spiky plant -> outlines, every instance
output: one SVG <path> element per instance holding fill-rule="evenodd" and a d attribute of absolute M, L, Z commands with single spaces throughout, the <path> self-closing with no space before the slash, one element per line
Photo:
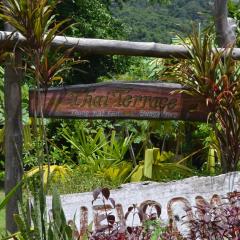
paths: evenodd
<path fill-rule="evenodd" d="M 56 54 L 61 51 L 58 49 L 52 50 L 51 46 L 54 38 L 58 35 L 62 35 L 66 29 L 68 21 L 67 19 L 59 22 L 58 23 L 53 12 L 58 1 L 38 0 L 8 0 L 0 5 L 0 18 L 12 26 L 21 34 L 26 38 L 26 42 L 21 47 L 25 56 L 30 70 L 32 70 L 33 76 L 39 86 L 49 86 L 52 82 L 52 81 L 61 79 L 61 72 L 66 69 L 66 63 L 74 61 L 70 56 L 70 50 Z"/>
<path fill-rule="evenodd" d="M 72 57 L 70 57 L 71 49 L 65 51 L 58 49 L 53 50 L 52 43 L 57 34 L 62 36 L 69 20 L 65 20 L 60 22 L 57 21 L 53 12 L 58 1 L 54 0 L 49 1 L 47 0 L 6 0 L 0 2 L 0 19 L 8 23 L 9 24 L 26 39 L 25 44 L 14 46 L 22 51 L 21 53 L 25 62 L 27 72 L 35 82 L 36 88 L 43 87 L 47 90 L 54 80 L 62 80 L 62 72 L 69 68 L 69 63 L 73 63 L 74 61 Z M 35 127 L 40 127 L 40 131 L 35 130 L 36 147 L 36 151 L 41 179 L 39 199 L 44 201 L 45 188 L 43 187 L 44 183 L 44 157 L 48 155 L 48 147 L 46 137 L 46 130 L 43 119 L 41 117 Z M 44 222 L 46 213 L 45 209 L 41 209 L 42 213 L 40 217 L 41 222 Z M 51 172 L 49 156 L 48 158 L 48 173 Z M 43 232 L 44 230 L 44 224 L 40 227 Z M 41 239 L 47 239 L 44 235 Z M 38 106 L 40 109 L 44 106 Z"/>
<path fill-rule="evenodd" d="M 43 0 L 7 0 L 0 4 L 0 18 L 11 25 L 13 27 L 22 35 L 26 38 L 26 42 L 20 46 L 18 46 L 22 51 L 27 68 L 27 70 L 33 80 L 34 79 L 37 87 L 44 87 L 47 91 L 47 87 L 51 85 L 54 80 L 62 80 L 62 72 L 69 68 L 69 64 L 74 63 L 74 59 L 70 57 L 71 49 L 67 49 L 65 52 L 56 47 L 53 51 L 52 43 L 57 34 L 62 35 L 68 26 L 68 20 L 65 20 L 58 22 L 55 15 L 53 13 L 58 1 L 54 0 L 53 1 Z M 42 137 L 45 138 L 46 134 L 43 126 Z M 41 104 L 37 104 L 37 108 L 42 108 Z M 47 148 L 47 143 L 43 145 Z M 43 146 L 40 146 L 41 151 Z M 49 151 L 45 149 L 47 153 Z M 42 121 L 41 125 L 43 125 Z"/>
<path fill-rule="evenodd" d="M 239 84 L 240 78 L 240 74 L 237 63 L 232 58 L 232 47 L 230 46 L 227 48 L 219 50 L 216 47 L 214 42 L 215 38 L 211 31 L 207 30 L 204 34 L 199 34 L 198 32 L 194 32 L 192 36 L 189 37 L 187 41 L 190 42 L 190 45 L 184 44 L 188 49 L 191 55 L 191 59 L 182 61 L 175 66 L 172 72 L 175 76 L 177 80 L 187 88 L 186 93 L 193 95 L 199 95 L 203 97 L 209 110 L 208 122 L 213 126 L 220 148 L 221 154 L 221 164 L 223 172 L 235 171 L 239 162 L 240 154 L 240 106 L 239 108 L 240 92 Z"/>

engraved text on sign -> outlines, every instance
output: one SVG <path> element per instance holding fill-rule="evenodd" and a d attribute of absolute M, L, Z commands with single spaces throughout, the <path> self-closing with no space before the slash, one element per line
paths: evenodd
<path fill-rule="evenodd" d="M 207 112 L 203 99 L 176 92 L 182 89 L 180 85 L 176 84 L 156 83 L 101 83 L 103 84 L 83 85 L 79 85 L 62 88 L 57 88 L 49 89 L 45 92 L 44 90 L 38 91 L 30 91 L 30 115 L 35 115 L 40 116 L 41 111 L 45 117 L 55 117 L 98 118 L 124 118 L 147 119 L 162 119 L 197 120 L 201 121 L 206 119 Z"/>

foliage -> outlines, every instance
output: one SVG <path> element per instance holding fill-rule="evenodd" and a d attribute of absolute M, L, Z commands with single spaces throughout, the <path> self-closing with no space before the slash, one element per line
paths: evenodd
<path fill-rule="evenodd" d="M 184 45 L 189 49 L 192 59 L 188 61 L 182 61 L 173 67 L 173 74 L 179 81 L 181 83 L 189 89 L 183 92 L 188 94 L 201 96 L 204 100 L 210 112 L 208 119 L 214 130 L 221 152 L 221 165 L 223 172 L 233 171 L 237 169 L 240 155 L 239 145 L 240 143 L 239 119 L 240 115 L 239 102 L 239 72 L 237 63 L 231 58 L 231 48 L 219 51 L 218 51 L 214 45 L 214 37 L 209 30 L 202 35 L 196 32 L 189 39 L 191 46 Z"/>
<path fill-rule="evenodd" d="M 122 129 L 124 135 L 124 129 L 128 130 L 130 134 L 133 134 L 133 146 L 136 153 L 136 159 L 141 161 L 143 157 L 142 157 L 146 148 L 151 148 L 154 146 L 161 149 L 161 151 L 170 151 L 174 152 L 178 155 L 183 153 L 182 148 L 185 138 L 185 123 L 182 121 L 175 121 L 153 120 L 125 120 L 123 121 L 119 120 L 115 121 L 114 125 L 116 129 Z"/>
<path fill-rule="evenodd" d="M 137 217 L 139 218 L 142 225 L 136 226 L 124 226 L 121 222 L 117 222 L 117 220 L 111 210 L 115 208 L 115 200 L 110 197 L 110 192 L 108 188 L 98 188 L 93 191 L 93 205 L 95 204 L 95 200 L 99 205 L 101 201 L 102 203 L 104 211 L 101 213 L 101 220 L 106 220 L 106 224 L 99 228 L 95 229 L 95 231 L 89 233 L 88 240 L 108 240 L 112 239 L 121 240 L 129 240 L 133 239 L 137 240 L 144 239 L 148 240 L 153 239 L 163 239 L 167 240 L 169 239 L 176 240 L 181 238 L 175 238 L 173 234 L 170 233 L 168 228 L 162 225 L 158 219 L 160 214 L 158 211 L 158 217 L 154 214 L 149 213 L 149 215 L 145 216 L 143 210 L 135 205 L 129 207 L 124 217 L 125 222 L 131 214 L 132 218 L 133 218 L 131 222 L 134 222 L 134 218 Z M 112 207 L 109 209 L 109 205 Z M 145 221 L 142 220 L 145 218 Z"/>
<path fill-rule="evenodd" d="M 40 85 L 45 86 L 56 80 L 61 80 L 60 74 L 64 70 L 66 70 L 66 63 L 73 61 L 69 56 L 70 51 L 65 52 L 62 56 L 56 55 L 59 50 L 52 52 L 51 49 L 51 44 L 54 38 L 58 34 L 62 34 L 65 30 L 60 28 L 69 21 L 65 20 L 57 23 L 55 15 L 53 15 L 53 11 L 57 3 L 56 1 L 49 2 L 45 0 L 32 1 L 28 0 L 17 1 L 13 0 L 8 0 L 6 4 L 2 3 L 1 6 L 1 11 L 0 18 L 11 25 L 26 38 L 26 44 L 21 48 L 26 56 L 26 59 L 29 63 L 28 70 L 32 70 L 36 83 Z M 53 59 L 53 53 L 55 56 Z"/>
<path fill-rule="evenodd" d="M 174 232 L 171 226 L 167 226 L 163 224 L 160 220 L 161 209 L 159 206 L 155 206 L 156 208 L 156 213 L 151 211 L 147 214 L 145 207 L 139 207 L 135 204 L 129 206 L 127 211 L 124 216 L 119 216 L 121 219 L 115 218 L 112 212 L 115 207 L 115 200 L 110 197 L 110 193 L 109 189 L 105 188 L 99 188 L 93 191 L 93 207 L 95 203 L 99 205 L 100 204 L 103 206 L 102 210 L 99 210 L 98 214 L 101 214 L 101 221 L 105 220 L 107 224 L 102 225 L 91 232 L 89 232 L 88 237 L 89 240 L 108 240 L 112 239 L 121 240 L 141 240 L 139 239 L 154 240 L 160 239 L 169 240 L 183 240 L 184 238 Z M 136 226 L 133 225 L 135 217 L 140 220 L 140 224 Z M 130 218 L 131 225 L 125 225 L 126 221 Z"/>
<path fill-rule="evenodd" d="M 151 148 L 155 146 L 160 149 L 162 153 L 162 158 L 169 150 L 171 157 L 166 158 L 158 163 L 155 162 L 153 166 L 153 180 L 158 181 L 166 181 L 176 179 L 180 179 L 187 176 L 191 176 L 195 171 L 191 171 L 192 165 L 192 160 L 197 161 L 199 154 L 206 161 L 209 144 L 205 143 L 206 147 L 200 142 L 193 148 L 191 142 L 187 145 L 191 145 L 186 152 L 185 141 L 185 123 L 180 121 L 150 121 L 124 120 L 107 121 L 109 120 L 92 120 L 88 121 L 84 120 L 73 120 L 67 123 L 64 121 L 58 122 L 59 126 L 48 133 L 49 137 L 53 134 L 53 138 L 47 141 L 51 141 L 50 148 L 51 158 L 54 156 L 53 162 L 60 164 L 67 164 L 73 168 L 76 173 L 71 175 L 66 184 L 63 185 L 63 191 L 66 192 L 65 186 L 72 185 L 77 181 L 77 187 L 71 187 L 70 193 L 75 189 L 90 191 L 92 188 L 92 181 L 89 182 L 89 187 L 83 187 L 87 184 L 82 184 L 76 179 L 80 172 L 86 171 L 86 178 L 92 175 L 101 185 L 106 181 L 108 186 L 110 180 L 115 187 L 122 183 L 130 180 L 130 175 L 134 173 L 138 175 L 138 181 L 151 179 L 144 176 L 144 153 L 146 148 Z M 195 143 L 207 137 L 208 133 L 200 129 L 197 133 L 193 133 Z M 185 162 L 185 159 L 179 166 L 174 164 L 188 156 Z M 129 148 L 132 144 L 133 156 L 130 155 Z M 52 145 L 58 149 L 56 153 L 52 152 Z M 126 129 L 130 137 L 129 139 L 122 136 L 127 136 Z M 81 181 L 85 182 L 85 177 L 81 176 Z M 197 165 L 200 170 L 202 163 Z M 85 170 L 80 170 L 82 166 Z M 184 168 L 186 166 L 185 170 L 179 168 Z M 203 173 L 207 173 L 206 169 Z M 205 134 L 201 135 L 202 131 Z"/>
<path fill-rule="evenodd" d="M 46 187 L 48 181 L 51 181 L 51 184 L 53 184 L 58 181 L 60 183 L 66 180 L 69 176 L 72 170 L 71 169 L 68 165 L 58 166 L 60 165 L 53 165 L 47 166 L 49 165 L 43 165 L 41 170 L 43 171 L 43 183 Z M 33 167 L 33 168 L 25 173 L 25 176 L 28 178 L 33 177 L 37 175 L 39 175 L 40 170 L 39 167 Z"/>
<path fill-rule="evenodd" d="M 193 174 L 193 170 L 189 168 L 183 164 L 184 162 L 187 158 L 176 161 L 172 160 L 174 159 L 174 154 L 171 152 L 161 152 L 160 154 L 160 149 L 156 148 L 152 148 L 154 149 L 146 149 L 145 151 L 145 155 L 144 160 L 139 163 L 135 168 L 130 175 L 131 179 L 132 182 L 141 181 L 150 179 L 156 181 L 163 181 L 177 179 L 185 177 L 190 176 Z"/>
<path fill-rule="evenodd" d="M 106 39 L 121 39 L 126 40 L 131 33 L 130 28 L 130 24 L 124 24 L 122 20 L 118 17 L 116 17 L 114 13 L 118 11 L 124 7 L 123 2 L 129 2 L 124 0 L 117 0 L 113 1 L 105 0 L 64 0 L 56 8 L 57 19 L 64 19 L 66 18 L 71 19 L 72 27 L 69 28 L 66 33 L 70 36 Z M 125 79 L 135 79 L 139 77 L 134 75 L 139 69 L 144 74 L 146 68 L 138 67 L 140 61 L 135 58 L 129 57 L 115 56 L 111 57 L 107 56 L 93 56 L 85 56 L 88 61 L 83 64 L 75 66 L 71 72 L 67 77 L 67 81 L 72 84 L 79 83 L 90 83 L 98 81 L 103 78 L 108 77 L 106 78 L 118 79 L 119 76 L 115 77 L 115 72 L 119 73 L 128 72 L 122 76 Z M 163 0 L 158 2 L 167 2 L 169 1 Z M 110 8 L 114 4 L 114 9 Z M 141 75 L 143 79 L 146 76 Z M 155 1 L 148 1 L 153 2 Z"/>
<path fill-rule="evenodd" d="M 210 204 L 201 199 L 196 198 L 201 201 L 197 201 L 196 210 L 193 215 L 186 220 L 183 224 L 190 230 L 188 235 L 183 236 L 174 226 L 171 219 L 167 224 L 163 224 L 160 220 L 161 210 L 162 209 L 155 205 L 156 211 L 147 211 L 147 206 L 138 206 L 135 204 L 129 206 L 127 211 L 123 217 L 122 215 L 119 219 L 113 214 L 115 206 L 115 200 L 111 198 L 109 189 L 105 188 L 99 188 L 93 191 L 93 205 L 103 205 L 102 209 L 98 208 L 99 210 L 98 214 L 101 214 L 101 223 L 104 219 L 106 224 L 100 226 L 94 231 L 89 233 L 88 239 L 93 240 L 117 239 L 118 240 L 123 239 L 127 240 L 138 239 L 147 239 L 181 240 L 204 239 L 222 240 L 227 239 L 238 239 L 240 235 L 239 222 L 239 192 L 231 192 L 224 198 L 224 202 L 221 201 L 218 195 L 215 195 L 215 201 Z M 127 225 L 126 222 L 131 218 L 129 222 L 133 223 L 135 218 L 139 219 L 141 223 L 136 226 Z"/>
<path fill-rule="evenodd" d="M 114 81 L 118 80 L 123 81 L 139 81 L 139 80 L 143 81 L 156 80 L 156 77 L 155 79 L 153 74 L 154 68 L 154 66 L 149 64 L 152 60 L 152 58 L 136 57 L 129 57 L 125 56 L 124 60 L 123 58 L 118 56 L 114 56 L 113 58 L 114 64 L 114 68 L 109 71 L 107 75 L 99 78 L 98 81 Z"/>
<path fill-rule="evenodd" d="M 216 175 L 221 174 L 221 163 L 220 165 L 221 153 L 219 143 L 216 137 L 215 133 L 213 129 L 210 124 L 204 123 L 200 123 L 202 124 L 198 124 L 197 128 L 194 133 L 194 136 L 199 139 L 203 140 L 203 145 L 208 151 L 205 155 L 205 159 L 208 159 L 202 165 L 201 169 L 205 176 L 206 175 Z M 210 162 L 212 162 L 212 166 L 210 166 Z"/>
<path fill-rule="evenodd" d="M 71 19 L 72 26 L 68 28 L 66 33 L 68 36 L 81 37 L 95 38 L 106 39 L 125 39 L 127 33 L 126 26 L 119 20 L 112 15 L 108 8 L 108 4 L 106 1 L 96 0 L 66 0 L 60 2 L 55 11 L 58 19 Z M 121 63 L 123 57 L 99 56 L 92 54 L 83 57 L 87 60 L 84 64 L 76 64 L 72 70 L 65 79 L 68 84 L 85 83 L 91 83 L 96 82 L 99 77 L 107 75 L 114 69 L 123 67 Z M 78 52 L 77 56 L 83 55 Z M 114 58 L 120 60 L 115 61 Z M 126 64 L 129 66 L 129 63 Z M 126 70 L 126 67 L 123 68 Z"/>
<path fill-rule="evenodd" d="M 31 168 L 38 166 L 39 150 L 43 150 L 39 148 L 39 140 L 40 140 L 38 136 L 42 136 L 44 129 L 39 125 L 39 121 L 37 121 L 33 118 L 30 118 L 28 124 L 23 126 L 23 154 L 23 158 L 24 166 L 25 170 L 29 170 Z M 56 141 L 59 140 L 60 131 L 52 133 L 53 129 L 52 124 L 51 126 L 48 120 L 47 124 L 46 135 L 46 140 L 47 142 L 43 145 L 47 145 L 49 151 L 47 152 L 44 151 L 42 154 L 43 158 L 43 164 L 47 164 L 49 158 L 52 164 L 56 165 L 60 165 L 69 164 L 70 166 L 75 164 L 70 157 L 72 157 L 68 150 L 68 147 L 64 145 L 61 145 Z"/>
<path fill-rule="evenodd" d="M 52 50 L 52 42 L 57 34 L 61 35 L 64 31 L 63 25 L 69 21 L 67 19 L 57 23 L 56 18 L 53 14 L 57 1 L 38 0 L 34 1 L 28 0 L 23 0 L 19 1 L 13 0 L 8 0 L 0 3 L 0 16 L 1 20 L 5 21 L 25 37 L 26 41 L 24 45 L 13 47 L 20 49 L 26 66 L 24 70 L 27 70 L 27 76 L 31 78 L 37 87 L 47 87 L 57 80 L 57 81 L 62 80 L 62 72 L 68 70 L 69 64 L 71 64 L 75 61 L 70 57 L 71 49 L 66 50 L 65 53 L 59 54 L 59 49 Z M 39 205 L 35 200 L 34 204 L 38 204 L 35 208 L 36 212 L 33 213 L 32 220 L 36 227 L 32 232 L 30 228 L 30 224 L 26 222 L 26 216 L 23 212 L 24 218 L 22 219 L 16 214 L 16 220 L 19 228 L 23 231 L 22 239 L 46 239 L 46 234 L 50 234 L 52 240 L 53 228 L 49 227 L 47 232 L 45 232 L 47 223 L 44 219 L 45 204 L 43 195 L 40 192 L 39 201 Z M 39 119 L 37 125 L 42 125 L 42 131 L 40 132 L 36 131 L 35 139 L 38 164 L 40 176 L 40 181 L 38 181 L 38 187 L 40 184 L 40 189 L 43 189 L 43 163 L 48 153 L 48 150 L 46 140 L 46 131 L 43 119 Z M 61 230 L 62 233 L 58 234 L 57 239 L 62 235 L 66 236 L 70 239 L 69 231 Z M 49 158 L 47 158 L 48 166 L 50 165 Z M 56 231 L 60 225 L 55 227 L 54 231 Z M 41 108 L 42 106 L 36 105 Z M 49 174 L 47 176 L 49 179 Z"/>
<path fill-rule="evenodd" d="M 1 209 L 3 210 L 0 210 L 0 239 L 2 234 L 3 235 L 5 232 L 5 228 L 6 230 L 5 225 L 5 209 Z M 3 198 L 4 200 L 4 195 L 5 195 L 3 190 L 1 190 L 0 193 L 0 202 L 1 202 Z"/>
<path fill-rule="evenodd" d="M 73 170 L 66 180 L 66 181 L 54 183 L 61 193 L 67 193 L 89 191 L 98 186 L 107 186 L 111 188 L 118 186 L 122 183 L 130 180 L 130 176 L 136 174 L 139 176 L 136 181 L 152 179 L 144 176 L 144 161 L 142 161 L 144 153 L 146 147 L 150 148 L 156 144 L 162 151 L 159 164 L 156 161 L 153 166 L 153 180 L 158 181 L 165 181 L 182 178 L 193 174 L 189 167 L 189 161 L 185 169 L 184 161 L 178 167 L 177 161 L 183 159 L 183 156 L 165 152 L 170 150 L 176 151 L 175 147 L 172 146 L 172 141 L 177 142 L 176 147 L 182 144 L 183 139 L 184 129 L 181 131 L 183 122 L 169 121 L 157 121 L 117 120 L 113 121 L 103 120 L 93 120 L 89 121 L 83 120 L 73 120 L 67 123 L 63 122 L 59 122 L 60 126 L 56 129 L 47 134 L 54 135 L 51 140 L 50 149 L 52 155 L 51 146 L 57 146 L 62 149 L 56 156 L 59 160 L 55 160 L 59 164 L 68 164 Z M 128 144 L 132 144 L 135 159 L 138 164 L 136 168 L 133 159 L 131 162 L 125 160 L 130 158 L 128 150 L 130 145 Z M 129 133 L 130 138 L 123 138 L 126 136 L 126 129 Z M 194 156 L 190 154 L 189 160 Z M 182 154 L 181 149 L 178 153 Z M 62 146 L 66 147 L 63 150 Z"/>
<path fill-rule="evenodd" d="M 71 145 L 72 150 L 77 150 L 76 152 L 78 156 L 78 160 L 79 164 L 89 164 L 94 171 L 101 170 L 114 164 L 115 165 L 121 162 L 126 154 L 131 143 L 131 136 L 125 138 L 121 138 L 120 136 L 116 137 L 116 133 L 113 129 L 109 135 L 110 136 L 106 136 L 102 128 L 97 129 L 97 132 L 92 134 L 87 134 L 88 130 L 87 130 L 86 126 L 82 125 L 79 122 L 74 124 L 74 128 L 70 129 L 69 127 L 63 128 L 63 136 Z"/>
<path fill-rule="evenodd" d="M 95 38 L 99 38 L 104 39 L 109 38 L 118 39 L 122 39 L 124 32 L 124 25 L 119 20 L 112 16 L 108 9 L 106 5 L 101 2 L 103 1 L 95 0 L 78 0 L 74 1 L 68 0 L 62 2 L 58 5 L 56 10 L 58 14 L 58 18 L 65 19 L 70 19 L 74 25 L 68 29 L 67 34 L 73 36 L 80 37 Z"/>
<path fill-rule="evenodd" d="M 43 240 L 55 240 L 59 239 L 68 240 L 74 240 L 73 230 L 67 223 L 61 204 L 60 197 L 56 191 L 54 193 L 52 199 L 52 208 L 50 221 L 48 224 L 47 218 L 46 197 L 42 189 L 38 189 L 33 195 L 32 201 L 25 204 L 20 204 L 21 213 L 14 216 L 16 222 L 18 227 L 19 232 L 16 233 L 14 237 L 17 239 L 22 240 L 36 239 Z"/>
<path fill-rule="evenodd" d="M 117 188 L 119 185 L 119 180 L 118 176 L 116 180 L 114 175 L 110 175 L 110 177 L 106 174 L 104 172 L 100 174 L 99 173 L 95 173 L 87 166 L 75 166 L 65 179 L 61 181 L 55 181 L 54 183 L 50 182 L 49 191 L 51 193 L 53 192 L 55 188 L 58 189 L 59 193 L 62 194 L 67 194 L 81 192 L 90 192 L 99 187 L 107 187 L 111 189 Z M 107 169 L 103 169 L 106 170 L 107 172 Z"/>
<path fill-rule="evenodd" d="M 116 165 L 111 166 L 102 170 L 101 172 L 97 172 L 97 174 L 96 175 L 108 180 L 117 186 L 124 182 L 132 170 L 132 165 L 130 162 L 124 161 L 122 161 Z"/>
<path fill-rule="evenodd" d="M 228 203 L 210 205 L 204 202 L 200 205 L 196 206 L 196 210 L 195 214 L 194 219 L 187 222 L 192 232 L 197 238 L 202 239 L 222 240 L 227 239 L 237 239 L 240 237 L 239 218 L 239 192 L 232 192 L 234 193 L 229 193 L 226 199 Z M 188 239 L 192 239 L 190 235 Z"/>
<path fill-rule="evenodd" d="M 40 182 L 38 177 L 34 178 L 30 176 L 25 175 L 21 181 L 7 194 L 0 204 L 0 210 L 2 210 L 6 205 L 11 198 L 21 186 L 25 186 L 26 195 L 23 201 L 19 202 L 19 207 L 20 211 L 14 215 L 14 218 L 18 228 L 18 232 L 17 232 L 12 235 L 2 238 L 3 239 L 10 239 L 27 240 L 31 239 L 48 240 L 56 240 L 60 239 L 69 240 L 74 240 L 74 230 L 73 226 L 70 227 L 67 222 L 61 205 L 60 197 L 56 189 L 53 191 L 52 202 L 52 208 L 51 213 L 49 213 L 46 204 L 46 194 L 48 191 Z"/>
<path fill-rule="evenodd" d="M 191 32 L 191 22 L 193 23 L 205 25 L 208 23 L 211 13 L 208 1 L 201 0 L 195 1 L 197 0 L 173 0 L 170 4 L 166 5 L 162 4 L 148 4 L 149 1 L 143 0 L 135 1 L 131 0 L 123 4 L 122 8 L 118 8 L 113 5 L 111 9 L 114 15 L 115 16 L 123 21 L 127 25 L 131 27 L 131 30 L 128 37 L 128 40 L 141 41 L 150 41 L 159 42 L 170 43 L 172 38 L 176 36 L 176 34 L 187 34 Z M 157 2 L 156 0 L 151 2 Z"/>

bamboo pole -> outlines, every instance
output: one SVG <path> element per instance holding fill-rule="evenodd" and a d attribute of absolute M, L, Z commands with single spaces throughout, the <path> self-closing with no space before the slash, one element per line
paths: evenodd
<path fill-rule="evenodd" d="M 190 58 L 190 55 L 188 49 L 182 45 L 177 45 L 165 44 L 150 42 L 136 42 L 115 40 L 97 39 L 58 36 L 53 39 L 53 47 L 73 48 L 78 51 L 84 55 L 115 55 L 138 56 L 154 57 L 163 58 Z M 15 46 L 19 45 L 26 44 L 25 38 L 20 34 L 16 32 L 10 39 Z M 10 36 L 11 32 L 0 31 L 0 43 L 5 40 Z M 240 59 L 240 48 L 235 48 L 232 54 L 234 59 Z"/>

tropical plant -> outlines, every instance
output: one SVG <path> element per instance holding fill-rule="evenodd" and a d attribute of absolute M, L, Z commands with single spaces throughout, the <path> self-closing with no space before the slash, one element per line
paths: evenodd
<path fill-rule="evenodd" d="M 39 87 L 41 86 L 46 88 L 56 80 L 62 80 L 61 74 L 68 68 L 68 62 L 73 62 L 73 58 L 69 57 L 71 50 L 67 50 L 64 54 L 58 54 L 59 49 L 52 50 L 51 45 L 53 40 L 57 34 L 62 34 L 66 28 L 63 27 L 69 20 L 64 20 L 60 22 L 56 22 L 56 17 L 53 13 L 57 3 L 57 1 L 38 0 L 36 1 L 25 0 L 19 1 L 13 0 L 9 0 L 0 4 L 0 18 L 12 26 L 21 34 L 25 37 L 27 43 L 20 47 L 25 58 L 28 74 L 26 75 L 34 79 L 35 86 Z M 44 148 L 47 155 L 48 151 L 48 147 L 46 143 L 46 131 L 43 120 L 38 120 L 38 125 L 43 127 L 42 131 L 37 133 L 36 137 L 40 140 L 45 140 L 45 145 L 43 142 L 37 145 L 41 152 Z M 38 104 L 38 107 L 44 107 Z M 42 158 L 45 154 L 41 154 Z"/>
<path fill-rule="evenodd" d="M 24 175 L 20 182 L 10 191 L 0 203 L 0 210 L 2 210 L 10 200 L 13 195 L 17 192 L 20 187 L 24 187 L 25 191 L 25 195 L 24 199 L 19 204 L 19 213 L 14 214 L 14 219 L 17 225 L 18 229 L 16 233 L 10 235 L 8 234 L 0 239 L 5 240 L 9 239 L 26 240 L 32 239 L 45 240 L 72 240 L 76 239 L 74 234 L 76 229 L 75 225 L 67 222 L 61 203 L 60 196 L 55 188 L 53 191 L 52 198 L 52 204 L 51 209 L 48 208 L 46 202 L 46 198 L 48 190 L 49 182 L 44 187 L 41 183 L 41 175 L 37 168 L 35 170 Z"/>
<path fill-rule="evenodd" d="M 55 190 L 52 197 L 52 207 L 51 211 L 47 209 L 46 202 L 46 197 L 43 190 L 44 189 L 40 189 L 33 191 L 33 198 L 25 203 L 20 203 L 20 213 L 13 215 L 18 227 L 18 232 L 12 235 L 5 238 L 5 240 L 15 238 L 13 239 L 22 240 L 36 239 L 41 240 L 60 240 L 58 239 L 67 240 L 71 240 L 75 239 L 74 232 L 74 228 L 69 225 L 66 220 L 65 215 L 62 208 L 61 203 L 60 197 Z M 47 212 L 50 211 L 50 213 Z"/>
<path fill-rule="evenodd" d="M 26 74 L 38 89 L 43 86 L 46 90 L 48 86 L 52 84 L 56 81 L 62 81 L 63 71 L 68 70 L 69 66 L 75 61 L 70 55 L 71 49 L 66 50 L 63 54 L 63 50 L 59 48 L 54 50 L 52 48 L 52 43 L 57 34 L 62 35 L 65 29 L 65 24 L 69 23 L 69 21 L 65 20 L 58 22 L 53 12 L 58 1 L 38 0 L 34 1 L 28 0 L 15 1 L 17 0 L 9 0 L 0 2 L 0 18 L 10 25 L 24 37 L 25 37 L 26 43 L 20 46 L 13 46 L 19 49 L 25 62 Z M 43 165 L 46 161 L 50 168 L 50 159 L 48 156 L 49 151 L 46 139 L 46 130 L 43 118 L 36 120 L 36 126 L 42 126 L 42 132 L 35 131 L 35 137 L 34 141 L 36 142 L 35 148 L 37 155 L 39 170 L 41 177 L 40 185 L 43 184 Z M 42 110 L 43 105 L 39 104 L 36 105 Z M 60 49 L 62 52 L 60 55 Z"/>
<path fill-rule="evenodd" d="M 116 165 L 114 164 L 97 172 L 96 176 L 98 176 L 110 181 L 111 182 L 117 186 L 124 182 L 125 180 L 129 175 L 133 168 L 131 163 L 126 161 L 122 161 Z"/>
<path fill-rule="evenodd" d="M 66 69 L 66 63 L 74 60 L 69 57 L 70 51 L 68 51 L 61 55 L 57 54 L 60 49 L 51 52 L 51 45 L 53 40 L 57 34 L 63 34 L 65 28 L 62 27 L 70 20 L 64 20 L 60 22 L 56 22 L 56 16 L 52 14 L 58 1 L 36 0 L 38 1 L 22 0 L 23 1 L 8 0 L 7 2 L 0 5 L 1 9 L 0 18 L 11 25 L 21 34 L 26 38 L 26 43 L 21 48 L 26 57 L 26 61 L 29 63 L 28 70 L 32 70 L 33 76 L 38 86 L 47 86 L 56 80 L 62 80 L 60 76 L 61 72 Z"/>
<path fill-rule="evenodd" d="M 239 239 L 240 235 L 239 218 L 239 192 L 230 192 L 225 198 L 224 203 L 213 204 L 209 204 L 204 201 L 196 206 L 196 210 L 194 215 L 192 219 L 186 222 L 191 229 L 191 235 L 187 236 L 187 239 L 192 239 L 193 236 L 198 239 L 224 240 L 227 239 Z"/>
<path fill-rule="evenodd" d="M 45 187 L 50 179 L 51 183 L 51 184 L 56 182 L 56 181 L 60 182 L 65 181 L 72 171 L 72 169 L 67 165 L 60 166 L 58 165 L 53 165 L 47 166 L 49 165 L 45 165 L 42 167 L 43 175 L 43 183 Z M 25 176 L 28 178 L 33 177 L 37 175 L 39 175 L 40 169 L 39 171 L 39 167 L 33 167 L 33 168 L 25 173 Z"/>
<path fill-rule="evenodd" d="M 188 40 L 191 44 L 190 46 L 186 44 L 185 45 L 189 50 L 192 59 L 182 61 L 173 67 L 171 72 L 180 83 L 188 89 L 181 91 L 188 94 L 201 96 L 209 110 L 208 122 L 213 127 L 221 152 L 221 166 L 223 172 L 235 171 L 237 168 L 240 156 L 240 151 L 239 147 L 240 143 L 240 117 L 239 98 L 240 94 L 239 81 L 239 71 L 237 63 L 231 58 L 232 51 L 231 47 L 218 51 L 214 44 L 214 34 L 209 30 L 201 34 L 195 32 Z"/>
<path fill-rule="evenodd" d="M 208 175 L 213 175 L 220 174 L 221 172 L 221 164 L 220 166 L 221 153 L 219 143 L 216 137 L 215 133 L 210 125 L 206 123 L 200 123 L 202 124 L 198 124 L 197 128 L 194 134 L 197 137 L 202 140 L 203 145 L 207 151 L 206 151 L 204 164 L 203 162 L 201 169 L 201 170 Z"/>
<path fill-rule="evenodd" d="M 193 175 L 193 170 L 183 164 L 192 154 L 178 161 L 174 161 L 174 153 L 170 152 L 160 152 L 160 148 L 154 148 L 152 149 L 145 149 L 145 155 L 144 160 L 139 163 L 130 174 L 127 179 L 133 182 L 150 179 L 156 181 L 163 181 L 177 179 Z"/>
<path fill-rule="evenodd" d="M 78 164 L 89 164 L 89 168 L 95 169 L 95 171 L 102 170 L 106 167 L 108 167 L 119 164 L 123 161 L 126 154 L 132 141 L 132 137 L 131 136 L 124 138 L 117 136 L 115 130 L 110 131 L 110 134 L 105 134 L 103 128 L 99 128 L 93 132 L 89 132 L 89 128 L 86 128 L 85 123 L 81 124 L 76 122 L 73 128 L 66 127 L 62 129 L 62 136 L 71 144 L 71 148 L 76 151 L 76 153 L 78 156 Z"/>
<path fill-rule="evenodd" d="M 114 189 L 118 187 L 122 183 L 126 176 L 125 174 L 119 171 L 119 169 L 122 170 L 121 165 L 115 167 L 109 167 L 109 172 L 107 170 L 108 168 L 104 168 L 103 170 L 96 173 L 92 171 L 92 169 L 88 166 L 82 166 L 78 166 L 72 167 L 70 173 L 65 178 L 60 181 L 57 178 L 55 182 L 50 182 L 49 187 L 49 194 L 51 194 L 55 188 L 58 189 L 59 194 L 67 194 L 85 192 L 90 192 L 95 189 L 99 187 L 107 187 L 110 189 Z M 113 171 L 110 170 L 113 168 Z M 132 167 L 130 170 L 131 171 Z"/>
<path fill-rule="evenodd" d="M 93 230 L 88 233 L 88 240 L 109 240 L 113 239 L 120 240 L 143 240 L 141 239 L 150 240 L 155 240 L 159 239 L 170 240 L 183 240 L 182 236 L 176 236 L 176 234 L 172 231 L 171 227 L 166 226 L 159 220 L 161 210 L 157 205 L 156 207 L 157 213 L 147 213 L 143 206 L 138 207 L 136 204 L 129 206 L 127 212 L 123 215 L 116 218 L 113 214 L 113 210 L 116 206 L 115 205 L 115 200 L 110 197 L 110 192 L 108 188 L 98 188 L 93 191 L 93 206 L 95 203 L 100 204 L 104 207 L 102 209 L 98 208 L 97 212 L 100 217 L 101 215 L 100 221 L 106 221 L 106 225 L 98 226 Z M 133 225 L 135 219 L 140 219 L 140 224 L 136 226 Z M 127 218 L 133 224 L 127 227 L 126 225 Z"/>

